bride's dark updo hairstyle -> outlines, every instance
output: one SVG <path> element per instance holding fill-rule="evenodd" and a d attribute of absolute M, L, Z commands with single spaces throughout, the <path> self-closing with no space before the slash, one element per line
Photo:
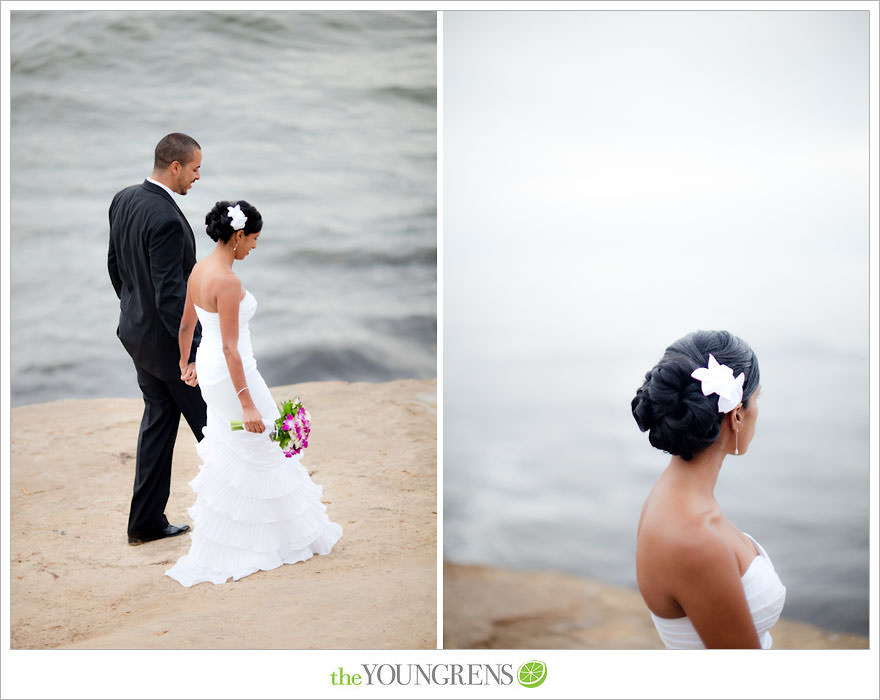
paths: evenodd
<path fill-rule="evenodd" d="M 205 220 L 207 234 L 212 240 L 226 243 L 235 232 L 231 224 L 232 220 L 227 211 L 229 207 L 239 206 L 242 212 L 247 218 L 244 228 L 244 234 L 252 234 L 261 231 L 262 225 L 262 219 L 258 210 L 243 199 L 236 202 L 225 201 L 217 201 L 214 206 L 207 214 Z"/>
<path fill-rule="evenodd" d="M 645 376 L 645 380 L 631 402 L 632 413 L 641 432 L 648 431 L 650 445 L 688 461 L 719 438 L 723 420 L 727 414 L 718 412 L 718 394 L 703 395 L 701 382 L 690 375 L 695 369 L 707 366 L 710 352 L 719 363 L 731 367 L 735 376 L 745 373 L 742 405 L 747 408 L 749 399 L 759 384 L 760 377 L 757 357 L 748 344 L 738 337 L 726 331 L 696 331 L 680 339 L 668 347 L 660 360 Z"/>

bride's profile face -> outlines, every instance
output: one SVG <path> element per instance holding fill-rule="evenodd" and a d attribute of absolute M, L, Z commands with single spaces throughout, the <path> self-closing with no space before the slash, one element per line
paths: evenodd
<path fill-rule="evenodd" d="M 760 383 L 748 401 L 748 407 L 743 411 L 744 420 L 744 424 L 739 436 L 739 449 L 740 453 L 744 453 L 748 447 L 754 435 L 759 412 L 758 405 L 758 400 L 762 391 Z"/>
<path fill-rule="evenodd" d="M 257 241 L 262 231 L 260 231 L 250 234 L 242 234 L 242 238 L 237 244 L 235 257 L 238 261 L 244 259 L 257 245 Z"/>

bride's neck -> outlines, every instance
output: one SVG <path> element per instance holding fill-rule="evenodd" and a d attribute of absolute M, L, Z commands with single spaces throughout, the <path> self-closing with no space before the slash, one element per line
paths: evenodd
<path fill-rule="evenodd" d="M 673 457 L 666 471 L 670 478 L 682 486 L 708 498 L 715 499 L 714 490 L 725 454 L 713 444 L 688 462 L 677 456 Z"/>
<path fill-rule="evenodd" d="M 213 255 L 223 264 L 231 269 L 235 259 L 235 251 L 233 245 L 229 242 L 225 243 L 218 241 Z"/>

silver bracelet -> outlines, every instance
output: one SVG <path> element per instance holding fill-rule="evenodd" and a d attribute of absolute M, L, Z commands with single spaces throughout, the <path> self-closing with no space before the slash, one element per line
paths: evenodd
<path fill-rule="evenodd" d="M 238 396 L 239 395 L 248 388 L 247 384 L 246 386 L 242 388 L 242 389 L 238 391 L 236 395 Z"/>

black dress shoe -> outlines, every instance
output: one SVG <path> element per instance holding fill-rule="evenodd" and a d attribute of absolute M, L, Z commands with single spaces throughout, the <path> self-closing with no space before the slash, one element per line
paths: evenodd
<path fill-rule="evenodd" d="M 145 535 L 136 536 L 128 535 L 128 543 L 131 545 L 139 545 L 143 543 L 169 537 L 180 535 L 190 530 L 190 526 L 185 524 L 183 525 L 176 525 L 168 524 L 165 528 L 159 531 Z"/>

